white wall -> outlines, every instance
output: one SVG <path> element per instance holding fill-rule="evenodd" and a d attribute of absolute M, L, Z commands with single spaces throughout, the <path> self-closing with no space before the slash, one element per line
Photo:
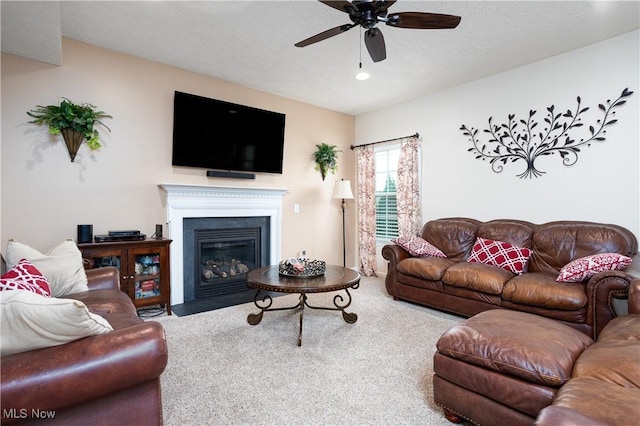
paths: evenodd
<path fill-rule="evenodd" d="M 615 38 L 499 74 L 381 110 L 356 117 L 356 144 L 388 139 L 419 132 L 422 138 L 423 154 L 422 209 L 424 221 L 440 217 L 463 216 L 486 220 L 498 218 L 517 218 L 538 223 L 563 219 L 586 220 L 620 224 L 640 237 L 640 144 L 639 119 L 640 75 L 639 68 L 640 32 L 635 31 Z M 467 150 L 472 145 L 459 129 L 463 125 L 477 128 L 482 141 L 488 140 L 482 130 L 488 127 L 488 118 L 492 115 L 495 124 L 506 123 L 508 114 L 515 114 L 517 118 L 527 118 L 530 109 L 534 109 L 541 127 L 547 106 L 555 105 L 556 111 L 575 110 L 577 96 L 581 97 L 582 105 L 591 108 L 583 115 L 585 124 L 576 135 L 589 136 L 588 125 L 601 117 L 597 104 L 617 98 L 625 87 L 635 92 L 615 113 L 618 122 L 607 129 L 606 140 L 582 149 L 576 164 L 571 167 L 563 167 L 558 154 L 539 159 L 535 166 L 546 173 L 540 178 L 522 179 L 515 176 L 524 170 L 524 161 L 507 164 L 502 173 L 493 173 L 488 162 L 478 160 Z M 380 257 L 379 270 L 386 271 L 386 265 Z"/>

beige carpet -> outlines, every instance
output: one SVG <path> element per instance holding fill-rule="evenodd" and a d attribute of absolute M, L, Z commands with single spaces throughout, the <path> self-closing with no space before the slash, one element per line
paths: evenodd
<path fill-rule="evenodd" d="M 359 289 L 352 291 L 353 301 L 347 311 L 358 313 L 358 321 L 352 325 L 344 322 L 339 312 L 305 309 L 302 347 L 297 347 L 298 315 L 296 311 L 266 312 L 260 325 L 252 326 L 247 323 L 247 314 L 259 311 L 252 303 L 181 317 L 173 316 L 156 318 L 166 329 L 169 347 L 169 363 L 161 378 L 165 425 L 239 425 L 243 424 L 298 425 L 450 425 L 432 399 L 432 361 L 436 341 L 443 332 L 461 319 L 457 317 L 405 302 L 394 301 L 386 293 L 382 278 L 363 278 Z M 339 293 L 309 294 L 309 304 L 332 303 L 330 298 Z M 297 304 L 297 294 L 274 298 L 274 306 L 288 306 Z"/>

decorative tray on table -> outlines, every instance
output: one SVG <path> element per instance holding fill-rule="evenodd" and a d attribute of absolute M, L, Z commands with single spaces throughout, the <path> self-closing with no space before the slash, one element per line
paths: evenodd
<path fill-rule="evenodd" d="M 279 274 L 283 276 L 303 278 L 310 278 L 320 276 L 324 274 L 326 270 L 326 261 L 291 258 L 279 263 Z"/>

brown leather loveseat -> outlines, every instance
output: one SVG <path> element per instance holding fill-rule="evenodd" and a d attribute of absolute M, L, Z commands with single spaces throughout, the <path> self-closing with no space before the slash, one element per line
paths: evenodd
<path fill-rule="evenodd" d="M 162 425 L 160 377 L 166 366 L 168 357 L 167 344 L 163 327 L 157 322 L 146 322 L 138 317 L 135 307 L 129 297 L 119 289 L 119 272 L 115 266 L 86 270 L 89 291 L 68 295 L 63 297 L 82 301 L 90 311 L 104 317 L 114 329 L 110 332 L 87 337 L 61 345 L 2 356 L 0 381 L 2 424 L 27 424 L 38 423 L 70 425 Z"/>
<path fill-rule="evenodd" d="M 382 256 L 389 261 L 385 284 L 387 292 L 396 299 L 406 300 L 464 316 L 471 316 L 490 309 L 506 309 L 527 312 L 554 319 L 579 330 L 593 338 L 614 317 L 616 300 L 626 297 L 629 284 L 634 277 L 640 261 L 636 257 L 638 246 L 636 237 L 627 229 L 616 225 L 579 221 L 560 221 L 538 224 L 520 220 L 501 219 L 484 222 L 469 218 L 444 218 L 427 222 L 422 228 L 420 237 L 443 252 L 446 257 L 415 257 L 397 244 L 384 245 Z M 500 241 L 531 250 L 525 273 L 519 275 L 497 266 L 467 261 L 477 238 Z M 574 260 L 599 253 L 616 253 L 635 259 L 628 269 L 600 272 L 584 282 L 555 282 L 561 269 Z"/>

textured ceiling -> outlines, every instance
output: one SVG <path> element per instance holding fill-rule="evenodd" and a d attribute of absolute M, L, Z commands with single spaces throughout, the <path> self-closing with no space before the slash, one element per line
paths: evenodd
<path fill-rule="evenodd" d="M 62 62 L 61 36 L 95 45 L 349 114 L 356 115 L 504 71 L 638 29 L 640 18 L 640 1 L 399 1 L 390 7 L 390 12 L 418 11 L 459 15 L 463 19 L 457 29 L 439 30 L 419 30 L 394 28 L 379 24 L 386 40 L 387 60 L 374 64 L 363 47 L 362 64 L 372 76 L 368 81 L 356 81 L 354 76 L 358 69 L 361 36 L 358 28 L 304 48 L 294 47 L 294 43 L 325 30 L 349 22 L 348 15 L 313 0 L 295 1 L 124 1 L 2 2 L 2 51 L 58 65 Z"/>

